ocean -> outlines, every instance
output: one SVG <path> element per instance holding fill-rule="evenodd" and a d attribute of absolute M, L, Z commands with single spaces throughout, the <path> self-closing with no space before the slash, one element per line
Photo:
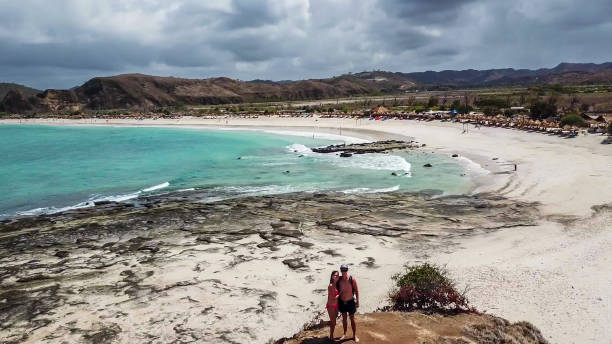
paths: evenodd
<path fill-rule="evenodd" d="M 299 192 L 337 191 L 347 193 L 438 190 L 446 194 L 465 193 L 475 186 L 466 161 L 422 150 L 387 154 L 367 154 L 344 158 L 331 154 L 312 153 L 309 148 L 345 142 L 358 142 L 358 139 L 322 134 L 244 130 L 227 130 L 192 128 L 0 125 L 0 217 L 28 214 L 50 213 L 75 208 L 92 206 L 94 201 L 126 201 L 143 195 L 195 189 L 202 190 L 209 196 L 202 200 L 207 202 L 234 197 Z M 422 166 L 431 162 L 432 168 Z"/>

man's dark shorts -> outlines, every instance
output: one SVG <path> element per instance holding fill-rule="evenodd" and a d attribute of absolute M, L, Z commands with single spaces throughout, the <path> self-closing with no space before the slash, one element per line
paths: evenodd
<path fill-rule="evenodd" d="M 338 302 L 338 308 L 340 313 L 349 313 L 349 315 L 354 315 L 356 311 L 356 307 L 355 300 L 353 299 L 346 301 L 339 299 Z"/>

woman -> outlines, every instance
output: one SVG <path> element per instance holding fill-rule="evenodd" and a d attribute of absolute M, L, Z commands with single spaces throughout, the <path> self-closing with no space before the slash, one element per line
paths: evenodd
<path fill-rule="evenodd" d="M 336 283 L 339 277 L 339 271 L 332 271 L 328 288 L 328 298 L 326 308 L 329 316 L 330 322 L 329 321 L 330 329 L 330 340 L 334 341 L 334 335 L 333 335 L 336 324 L 336 321 L 338 313 L 338 299 L 339 293 L 336 287 Z"/>

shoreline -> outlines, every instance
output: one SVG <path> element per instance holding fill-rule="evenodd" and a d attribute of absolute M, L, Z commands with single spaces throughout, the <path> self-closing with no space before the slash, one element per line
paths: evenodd
<path fill-rule="evenodd" d="M 252 131 L 260 131 L 265 133 L 292 136 L 311 136 L 309 135 L 297 135 L 297 133 L 312 133 L 313 137 L 341 141 L 346 138 L 345 143 L 353 143 L 392 140 L 411 141 L 417 138 L 401 133 L 395 133 L 382 130 L 351 126 L 335 126 L 330 124 L 327 118 L 319 118 L 320 123 L 316 122 L 308 123 L 301 122 L 288 125 L 284 120 L 291 118 L 271 118 L 247 119 L 264 121 L 272 119 L 271 123 L 231 123 L 220 124 L 218 120 L 191 118 L 184 118 L 177 120 L 158 120 L 146 119 L 142 120 L 122 119 L 109 120 L 96 118 L 77 120 L 55 119 L 39 118 L 41 119 L 13 120 L 0 120 L 0 125 L 34 125 L 100 127 L 142 127 L 188 129 Z M 508 182 L 510 172 L 507 167 L 491 164 L 490 158 L 469 152 L 462 152 L 457 159 L 467 171 L 472 182 L 475 186 L 470 190 L 469 194 L 494 191 L 494 187 L 500 187 Z M 421 149 L 432 153 L 448 155 L 455 154 L 440 147 L 427 147 Z"/>
<path fill-rule="evenodd" d="M 135 124 L 131 122 L 107 123 L 84 123 L 80 120 L 76 122 L 70 121 L 61 121 L 61 123 L 49 122 L 45 119 L 41 119 L 42 123 L 38 121 L 26 123 L 3 123 L 0 119 L 0 125 L 44 125 L 62 127 L 95 127 L 160 128 L 202 130 L 235 131 L 253 131 L 276 135 L 307 137 L 312 133 L 314 138 L 328 140 L 343 141 L 347 144 L 352 143 L 372 142 L 382 140 L 393 140 L 412 141 L 414 137 L 397 134 L 391 134 L 379 131 L 367 129 L 347 129 L 342 132 L 330 127 L 320 127 L 297 126 L 289 127 L 262 125 L 257 126 L 194 124 L 153 124 L 149 123 Z M 498 184 L 502 184 L 508 176 L 496 176 L 497 173 L 506 174 L 497 166 L 483 167 L 486 158 L 474 155 L 468 156 L 462 155 L 454 159 L 465 171 L 471 185 L 467 192 L 460 193 L 470 195 L 477 193 L 490 191 L 490 182 L 496 178 L 503 181 Z M 120 201 L 137 198 L 139 193 L 150 190 L 143 189 L 137 191 L 131 190 L 121 194 L 107 195 L 100 195 L 98 199 L 84 199 L 75 204 L 61 205 L 53 205 L 25 210 L 9 214 L 0 214 L 0 219 L 8 219 L 20 216 L 34 216 L 44 214 L 52 214 L 65 211 L 92 207 L 96 201 L 115 200 Z M 428 147 L 417 148 L 417 151 L 446 156 L 447 154 Z M 181 190 L 167 190 L 163 192 L 176 192 Z M 325 193 L 331 190 L 320 190 Z"/>
<path fill-rule="evenodd" d="M 500 128 L 470 129 L 469 133 L 463 135 L 461 124 L 411 121 L 375 121 L 328 118 L 313 119 L 289 118 L 228 119 L 226 124 L 218 120 L 184 119 L 177 120 L 76 120 L 30 120 L 29 124 L 74 125 L 192 126 L 289 128 L 342 134 L 371 139 L 386 139 L 396 137 L 411 137 L 426 144 L 428 149 L 445 154 L 457 153 L 491 169 L 492 181 L 477 191 L 487 191 L 516 200 L 538 202 L 541 215 L 536 225 L 501 229 L 468 237 L 457 237 L 442 246 L 443 250 L 429 250 L 426 254 L 403 258 L 409 262 L 431 261 L 446 265 L 461 286 L 469 286 L 474 290 L 469 295 L 476 307 L 512 321 L 527 320 L 536 325 L 550 342 L 569 343 L 600 343 L 602 338 L 612 338 L 612 333 L 607 325 L 612 311 L 612 291 L 605 287 L 612 284 L 612 272 L 607 268 L 611 259 L 612 233 L 609 226 L 612 221 L 612 212 L 609 207 L 595 211 L 593 206 L 612 203 L 612 149 L 598 143 L 602 137 L 588 136 L 566 139 Z M 397 260 L 396 251 L 386 248 L 376 260 L 386 257 Z M 519 165 L 516 173 L 498 174 L 509 170 L 515 162 Z"/>
<path fill-rule="evenodd" d="M 606 182 L 608 177 L 612 177 L 612 149 L 600 144 L 601 136 L 595 135 L 580 136 L 570 139 L 511 129 L 491 127 L 481 127 L 475 130 L 473 125 L 468 125 L 469 131 L 463 135 L 463 124 L 450 122 L 426 122 L 411 120 L 370 121 L 366 119 L 320 118 L 315 117 L 307 118 L 276 117 L 203 119 L 191 117 L 184 117 L 176 119 L 84 119 L 80 120 L 62 119 L 50 119 L 0 120 L 0 124 L 69 125 L 152 126 L 175 127 L 195 127 L 280 129 L 287 128 L 356 137 L 368 140 L 378 140 L 402 138 L 413 138 L 420 142 L 426 143 L 428 148 L 448 154 L 458 153 L 475 161 L 485 168 L 497 169 L 492 172 L 508 171 L 515 162 L 518 166 L 517 173 L 507 178 L 496 178 L 484 191 L 498 191 L 510 197 L 542 203 L 546 214 L 567 214 L 577 216 L 587 216 L 592 214 L 591 206 L 612 202 L 612 184 Z"/>

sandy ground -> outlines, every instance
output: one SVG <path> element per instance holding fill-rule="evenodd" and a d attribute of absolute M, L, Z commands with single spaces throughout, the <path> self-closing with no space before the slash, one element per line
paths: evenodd
<path fill-rule="evenodd" d="M 568 139 L 499 128 L 470 128 L 466 133 L 462 124 L 452 123 L 405 121 L 375 121 L 346 119 L 296 118 L 220 119 L 212 120 L 183 118 L 171 120 L 28 120 L 36 124 L 96 125 L 133 125 L 246 127 L 269 127 L 306 131 L 319 135 L 324 132 L 370 139 L 395 138 L 402 136 L 413 137 L 435 151 L 460 154 L 490 170 L 485 184 L 476 191 L 496 191 L 507 197 L 541 203 L 541 211 L 547 218 L 537 226 L 507 229 L 467 239 L 457 239 L 458 248 L 447 252 L 432 252 L 429 259 L 446 265 L 461 285 L 469 285 L 471 301 L 479 308 L 512 321 L 525 320 L 533 322 L 552 343 L 612 343 L 612 226 L 612 216 L 609 208 L 595 212 L 591 206 L 612 203 L 612 147 L 599 144 L 603 137 L 591 135 Z M 14 120 L 5 120 L 0 123 L 19 123 Z M 512 171 L 517 163 L 517 172 Z"/>

